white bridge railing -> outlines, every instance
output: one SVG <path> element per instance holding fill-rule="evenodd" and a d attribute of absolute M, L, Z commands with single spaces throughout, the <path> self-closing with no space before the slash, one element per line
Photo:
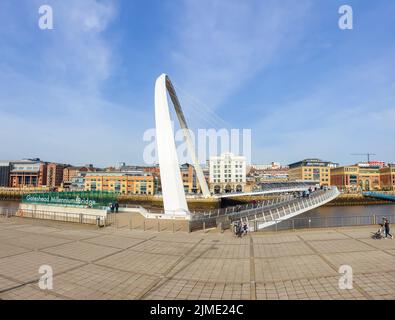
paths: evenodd
<path fill-rule="evenodd" d="M 300 214 L 311 210 L 321 206 L 335 199 L 340 193 L 336 187 L 332 187 L 331 189 L 313 194 L 309 197 L 296 199 L 290 203 L 281 205 L 275 208 L 271 208 L 267 210 L 263 207 L 261 212 L 257 214 L 244 214 L 240 219 L 244 224 L 244 222 L 248 224 L 251 231 L 254 231 L 266 228 L 274 225 L 280 222 L 294 217 Z"/>

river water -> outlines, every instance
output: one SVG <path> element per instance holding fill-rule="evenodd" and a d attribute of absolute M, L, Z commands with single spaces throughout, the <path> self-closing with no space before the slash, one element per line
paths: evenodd
<path fill-rule="evenodd" d="M 343 206 L 325 206 L 309 211 L 298 216 L 298 218 L 307 217 L 313 217 L 311 218 L 320 217 L 330 217 L 353 216 L 374 216 L 372 215 L 381 216 L 387 216 L 395 215 L 395 202 L 394 204 L 372 205 Z"/>
<path fill-rule="evenodd" d="M 374 215 L 379 216 L 387 216 L 395 215 L 395 202 L 394 204 L 372 205 L 350 206 L 326 206 L 315 209 L 297 216 L 297 218 L 303 218 L 310 217 L 314 218 L 319 217 L 323 217 L 360 216 L 370 216 Z M 19 202 L 15 201 L 0 201 L 0 209 L 2 208 L 13 209 L 18 207 Z"/>

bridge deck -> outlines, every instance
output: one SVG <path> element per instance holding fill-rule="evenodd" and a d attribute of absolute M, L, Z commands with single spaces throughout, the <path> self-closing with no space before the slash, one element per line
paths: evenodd
<path fill-rule="evenodd" d="M 363 196 L 367 197 L 383 199 L 386 200 L 395 201 L 395 195 L 387 194 L 376 192 L 365 192 L 364 191 Z"/>

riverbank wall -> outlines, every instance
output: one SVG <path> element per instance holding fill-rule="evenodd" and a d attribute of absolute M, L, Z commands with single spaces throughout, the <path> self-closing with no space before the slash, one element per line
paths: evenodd
<path fill-rule="evenodd" d="M 356 194 L 352 194 L 342 193 L 344 194 L 340 194 L 337 198 L 326 204 L 326 206 L 343 206 L 364 205 L 370 205 L 391 204 L 395 204 L 395 202 L 386 200 L 382 200 L 369 197 L 365 197 L 361 194 L 360 193 Z"/>

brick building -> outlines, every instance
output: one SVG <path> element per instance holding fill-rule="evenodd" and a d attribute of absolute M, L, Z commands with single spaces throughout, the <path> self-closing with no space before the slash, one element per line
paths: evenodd
<path fill-rule="evenodd" d="M 65 168 L 69 166 L 70 165 L 65 164 L 53 163 L 49 163 L 47 166 L 47 179 L 46 183 L 47 187 L 52 188 L 60 187 L 63 181 L 63 173 Z"/>
<path fill-rule="evenodd" d="M 390 191 L 391 190 L 395 190 L 395 164 L 388 164 L 388 166 L 380 168 L 380 186 L 381 190 L 386 190 Z"/>
<path fill-rule="evenodd" d="M 15 161 L 11 163 L 10 170 L 9 186 L 14 188 L 33 187 L 41 187 L 46 185 L 47 181 L 47 163 L 39 160 L 41 159 L 30 159 L 28 160 Z"/>

